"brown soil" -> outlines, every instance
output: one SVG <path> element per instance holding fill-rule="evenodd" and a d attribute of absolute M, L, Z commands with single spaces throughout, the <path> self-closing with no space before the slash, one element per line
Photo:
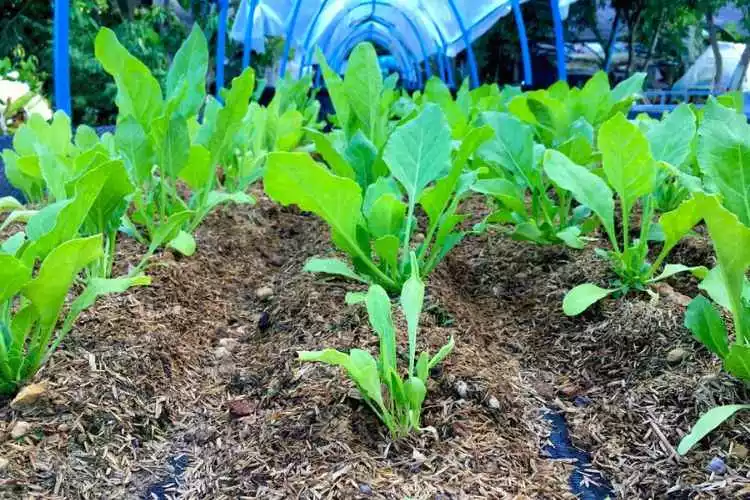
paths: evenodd
<path fill-rule="evenodd" d="M 21 412 L 0 406 L 0 456 L 10 461 L 0 475 L 1 498 L 142 498 L 156 492 L 152 485 L 166 486 L 166 497 L 199 498 L 507 498 L 572 498 L 568 488 L 569 463 L 546 459 L 541 451 L 549 431 L 540 414 L 545 407 L 565 411 L 577 444 L 589 451 L 622 498 L 657 497 L 730 496 L 750 482 L 748 462 L 728 452 L 740 444 L 750 447 L 739 419 L 686 459 L 673 457 L 672 449 L 698 415 L 715 402 L 743 400 L 748 395 L 723 375 L 712 357 L 697 347 L 681 324 L 683 307 L 664 299 L 654 304 L 639 296 L 606 302 L 579 318 L 567 319 L 559 308 L 564 291 L 585 280 L 606 281 L 606 267 L 589 251 L 577 252 L 555 247 L 539 247 L 489 235 L 467 241 L 429 279 L 421 342 L 433 352 L 454 334 L 457 347 L 431 379 L 423 423 L 427 431 L 393 443 L 338 369 L 296 361 L 297 349 L 378 347 L 361 306 L 344 306 L 344 293 L 354 287 L 341 282 L 323 282 L 299 271 L 308 256 L 331 254 L 327 229 L 316 217 L 277 207 L 263 198 L 253 209 L 236 208 L 211 216 L 197 233 L 199 251 L 193 258 L 176 260 L 167 253 L 151 271 L 155 284 L 102 300 L 79 320 L 77 328 L 36 379 L 48 383 L 48 399 Z M 715 454 L 725 458 L 730 471 L 724 477 L 711 476 L 705 466 Z M 119 248 L 121 271 L 141 250 L 128 240 Z M 666 352 L 679 345 L 689 352 L 688 358 L 676 367 L 666 364 Z M 34 432 L 16 441 L 8 433 L 19 419 L 32 425 Z M 256 289 L 271 285 L 275 294 L 267 299 L 256 298 Z M 688 279 L 674 282 L 678 291 L 695 288 Z M 686 245 L 677 252 L 694 254 Z M 178 485 L 169 479 L 178 472 Z"/>

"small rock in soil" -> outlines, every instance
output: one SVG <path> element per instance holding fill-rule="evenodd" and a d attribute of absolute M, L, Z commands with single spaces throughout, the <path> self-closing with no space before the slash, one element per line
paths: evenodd
<path fill-rule="evenodd" d="M 723 475 L 726 471 L 726 465 L 724 461 L 719 457 L 713 457 L 708 466 L 708 470 L 713 473 L 720 475 Z"/>
<path fill-rule="evenodd" d="M 258 328 L 260 332 L 264 332 L 269 328 L 271 324 L 270 316 L 267 312 L 263 311 L 260 315 L 258 319 Z"/>
<path fill-rule="evenodd" d="M 0 471 L 3 471 L 7 469 L 9 464 L 9 460 L 5 458 L 1 457 L 0 458 Z"/>
<path fill-rule="evenodd" d="M 219 346 L 231 351 L 235 349 L 238 343 L 237 339 L 231 338 L 223 338 L 218 341 Z"/>
<path fill-rule="evenodd" d="M 457 394 L 462 398 L 466 398 L 466 397 L 468 393 L 468 385 L 463 381 L 458 381 L 455 385 L 455 389 Z"/>
<path fill-rule="evenodd" d="M 255 294 L 257 299 L 264 300 L 269 299 L 273 294 L 274 292 L 272 287 L 268 286 L 264 286 L 257 289 L 256 288 Z"/>
<path fill-rule="evenodd" d="M 252 414 L 254 409 L 250 402 L 246 400 L 235 400 L 229 403 L 229 413 L 232 418 L 239 418 L 247 416 Z"/>
<path fill-rule="evenodd" d="M 225 360 L 231 357 L 231 353 L 227 348 L 223 346 L 218 346 L 214 351 L 214 355 L 217 360 Z"/>
<path fill-rule="evenodd" d="M 500 403 L 498 399 L 494 396 L 491 396 L 488 400 L 487 404 L 488 404 L 489 408 L 496 410 L 500 409 Z"/>
<path fill-rule="evenodd" d="M 748 449 L 744 446 L 740 444 L 737 444 L 733 447 L 732 451 L 732 455 L 738 458 L 743 459 L 747 457 L 748 455 Z"/>
<path fill-rule="evenodd" d="M 681 348 L 674 348 L 668 352 L 666 357 L 669 364 L 677 364 L 687 358 L 688 353 L 685 349 Z"/>
<path fill-rule="evenodd" d="M 18 439 L 28 434 L 32 430 L 32 426 L 28 423 L 23 421 L 17 421 L 11 430 L 11 437 L 14 439 Z"/>
<path fill-rule="evenodd" d="M 367 484 L 360 484 L 358 490 L 359 488 L 359 493 L 367 496 L 371 496 L 373 493 L 372 488 Z"/>
<path fill-rule="evenodd" d="M 276 267 L 280 267 L 284 264 L 284 260 L 281 256 L 277 254 L 273 254 L 268 258 L 268 262 L 272 265 Z"/>
<path fill-rule="evenodd" d="M 42 383 L 34 383 L 36 384 L 31 384 L 23 388 L 16 396 L 13 400 L 10 405 L 12 409 L 17 410 L 31 406 L 41 399 L 46 394 L 47 390 L 46 384 Z"/>
<path fill-rule="evenodd" d="M 572 397 L 576 395 L 576 394 L 580 392 L 580 388 L 578 386 L 571 384 L 566 384 L 559 388 L 559 393 L 566 397 Z"/>
<path fill-rule="evenodd" d="M 57 430 L 58 432 L 63 433 L 69 432 L 71 428 L 70 424 L 66 423 L 62 423 L 58 425 Z"/>

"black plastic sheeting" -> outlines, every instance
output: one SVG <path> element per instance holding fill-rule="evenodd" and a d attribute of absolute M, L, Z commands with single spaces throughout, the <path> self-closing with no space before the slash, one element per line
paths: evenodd
<path fill-rule="evenodd" d="M 571 459 L 574 469 L 569 478 L 570 491 L 582 500 L 605 500 L 615 497 L 610 482 L 598 471 L 591 468 L 591 454 L 576 447 L 572 444 L 566 420 L 560 411 L 549 410 L 543 416 L 551 425 L 552 429 L 549 438 L 550 444 L 546 445 L 543 450 L 546 456 L 553 459 Z"/>

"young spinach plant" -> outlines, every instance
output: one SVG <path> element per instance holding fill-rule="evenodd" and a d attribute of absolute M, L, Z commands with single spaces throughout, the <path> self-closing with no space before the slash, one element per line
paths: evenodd
<path fill-rule="evenodd" d="M 303 351 L 298 353 L 300 360 L 320 362 L 344 368 L 362 395 L 365 401 L 388 429 L 393 438 L 399 438 L 407 435 L 414 430 L 419 430 L 423 403 L 427 393 L 427 382 L 430 370 L 444 359 L 454 347 L 453 338 L 432 357 L 424 350 L 417 355 L 417 344 L 420 317 L 424 298 L 424 285 L 417 271 L 416 255 L 411 253 L 412 275 L 405 283 L 401 292 L 400 305 L 407 322 L 408 354 L 408 366 L 405 371 L 398 368 L 397 339 L 396 329 L 392 317 L 390 297 L 380 285 L 372 285 L 365 296 L 357 299 L 365 301 L 370 323 L 380 340 L 379 356 L 376 360 L 367 350 L 351 349 L 347 354 L 331 348 L 320 351 Z"/>

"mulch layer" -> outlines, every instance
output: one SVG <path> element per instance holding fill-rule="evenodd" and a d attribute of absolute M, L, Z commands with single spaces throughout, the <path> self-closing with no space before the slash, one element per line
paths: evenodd
<path fill-rule="evenodd" d="M 593 467 L 603 472 L 619 498 L 732 498 L 750 494 L 747 422 L 740 417 L 724 426 L 687 458 L 678 457 L 673 448 L 701 413 L 716 403 L 746 401 L 745 389 L 721 373 L 718 361 L 694 342 L 682 324 L 684 297 L 697 291 L 691 278 L 674 281 L 660 301 L 637 295 L 605 302 L 578 318 L 565 318 L 559 305 L 566 290 L 586 280 L 606 282 L 607 268 L 592 252 L 533 245 L 490 234 L 467 240 L 430 276 L 420 340 L 433 353 L 453 334 L 457 348 L 431 377 L 421 433 L 393 443 L 339 369 L 296 361 L 296 350 L 363 347 L 378 350 L 363 307 L 344 305 L 344 294 L 357 286 L 301 273 L 303 262 L 312 255 L 333 255 L 327 229 L 315 216 L 276 206 L 261 195 L 256 208 L 232 208 L 212 215 L 197 232 L 198 254 L 183 260 L 165 252 L 150 271 L 154 284 L 101 300 L 78 320 L 77 326 L 35 381 L 47 384 L 46 398 L 19 411 L 0 401 L 0 498 L 437 498 L 573 498 L 568 485 L 571 463 L 549 459 L 543 451 L 550 431 L 542 412 L 559 409 L 569 422 L 574 443 L 592 454 Z M 681 262 L 707 264 L 712 252 L 703 238 L 696 237 L 677 248 Z M 126 239 L 119 245 L 119 272 L 124 272 L 142 250 Z M 728 469 L 722 476 L 706 469 L 712 457 L 721 457 Z M 20 420 L 33 430 L 14 440 L 9 433 Z M 667 363 L 667 352 L 681 347 L 685 355 L 675 364 Z"/>

